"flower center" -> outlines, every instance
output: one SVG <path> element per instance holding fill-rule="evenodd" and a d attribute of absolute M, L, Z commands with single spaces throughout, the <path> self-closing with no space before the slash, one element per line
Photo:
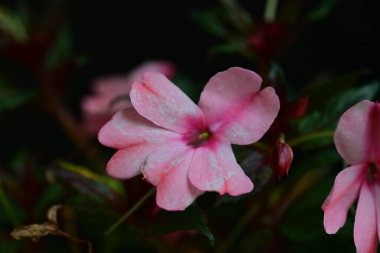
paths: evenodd
<path fill-rule="evenodd" d="M 192 133 L 188 135 L 185 137 L 186 141 L 189 146 L 197 147 L 202 146 L 206 143 L 208 142 L 212 135 L 210 131 L 208 130 L 206 130 L 204 131 Z"/>

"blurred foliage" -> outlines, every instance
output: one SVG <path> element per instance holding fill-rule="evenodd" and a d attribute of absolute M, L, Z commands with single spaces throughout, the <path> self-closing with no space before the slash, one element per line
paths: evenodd
<path fill-rule="evenodd" d="M 335 235 L 327 235 L 324 230 L 321 206 L 332 186 L 335 176 L 343 167 L 341 159 L 334 148 L 333 133 L 339 118 L 345 110 L 363 99 L 379 100 L 380 91 L 379 74 L 376 70 L 378 44 L 367 46 L 375 26 L 371 15 L 364 15 L 363 6 L 372 3 L 352 1 L 345 5 L 339 0 L 239 1 L 235 0 L 163 2 L 129 1 L 124 3 L 95 1 L 90 5 L 80 1 L 36 1 L 16 0 L 0 4 L 0 229 L 0 253 L 88 252 L 87 242 L 91 242 L 94 252 L 243 252 L 330 252 L 339 253 L 354 252 L 353 233 L 354 209 L 349 214 L 345 226 Z M 263 79 L 263 86 L 273 85 L 281 101 L 281 111 L 272 127 L 260 142 L 247 146 L 233 147 L 238 161 L 256 187 L 251 193 L 236 197 L 206 193 L 184 212 L 168 212 L 157 208 L 153 196 L 139 204 L 151 187 L 140 176 L 126 181 L 109 178 L 104 168 L 113 151 L 100 146 L 95 137 L 87 135 L 83 129 L 83 116 L 80 111 L 81 100 L 92 89 L 90 85 L 97 77 L 122 73 L 143 61 L 158 58 L 169 59 L 177 65 L 178 71 L 173 81 L 196 102 L 207 79 L 217 71 L 236 65 L 255 70 Z M 279 179 L 272 170 L 271 151 L 279 140 L 293 149 L 294 158 L 288 174 Z M 42 236 L 35 242 L 29 239 L 14 240 L 9 234 L 16 228 L 23 232 L 31 226 L 36 225 L 42 232 L 60 236 Z M 49 209 L 56 205 L 64 206 L 55 223 L 45 217 Z M 132 210 L 128 218 L 108 234 L 104 234 L 122 215 Z M 331 55 L 338 50 L 344 50 L 344 56 L 337 61 Z M 372 61 L 361 61 L 354 52 L 358 52 Z M 331 38 L 336 32 L 340 37 Z"/>
<path fill-rule="evenodd" d="M 158 215 L 158 221 L 152 224 L 150 228 L 150 233 L 154 236 L 161 236 L 172 232 L 179 231 L 194 231 L 203 235 L 205 235 L 212 245 L 215 243 L 215 239 L 213 235 L 210 231 L 206 223 L 206 220 L 198 208 L 192 206 L 181 212 L 175 212 L 161 211 Z"/>
<path fill-rule="evenodd" d="M 36 92 L 32 90 L 20 89 L 16 89 L 18 88 L 12 86 L 9 80 L 7 80 L 0 72 L 0 113 L 1 113 L 8 110 L 14 109 L 28 102 L 35 97 L 36 93 Z"/>
<path fill-rule="evenodd" d="M 24 43 L 27 41 L 28 37 L 27 31 L 23 20 L 21 16 L 7 8 L 0 6 L 0 29 L 5 33 L 9 34 L 13 39 L 19 43 Z"/>

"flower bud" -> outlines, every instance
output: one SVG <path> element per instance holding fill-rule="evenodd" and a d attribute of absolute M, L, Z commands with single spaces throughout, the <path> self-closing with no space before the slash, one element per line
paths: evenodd
<path fill-rule="evenodd" d="M 272 152 L 271 162 L 271 166 L 273 170 L 274 177 L 280 179 L 284 174 L 288 174 L 288 172 L 292 163 L 293 157 L 293 153 L 292 149 L 288 144 L 278 141 L 277 141 L 274 148 Z"/>

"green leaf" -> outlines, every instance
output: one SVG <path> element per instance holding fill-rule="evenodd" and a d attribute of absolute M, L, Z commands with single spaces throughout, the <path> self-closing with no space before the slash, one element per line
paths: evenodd
<path fill-rule="evenodd" d="M 56 37 L 55 41 L 49 50 L 45 59 L 45 67 L 46 71 L 50 72 L 53 71 L 58 68 L 61 64 L 72 56 L 72 49 L 71 32 L 69 28 L 67 27 L 63 27 Z"/>
<path fill-rule="evenodd" d="M 155 222 L 150 228 L 150 234 L 157 237 L 162 236 L 169 233 L 177 231 L 190 230 L 198 232 L 208 238 L 212 245 L 214 245 L 215 240 L 213 235 L 210 231 L 207 225 L 206 220 L 204 216 L 198 208 L 194 206 L 191 206 L 184 211 L 180 212 L 170 212 L 162 210 L 158 215 L 159 221 Z"/>
<path fill-rule="evenodd" d="M 19 107 L 28 102 L 35 97 L 36 93 L 34 90 L 17 89 L 13 87 L 12 86 L 6 78 L 0 75 L 0 113 L 9 110 Z"/>
<path fill-rule="evenodd" d="M 0 112 L 1 112 L 13 109 L 18 107 L 22 105 L 31 100 L 35 96 L 35 92 L 33 91 L 23 91 L 17 94 L 9 95 L 6 97 L 0 96 Z"/>
<path fill-rule="evenodd" d="M 245 43 L 246 42 L 234 40 L 236 41 L 232 41 L 218 45 L 212 47 L 209 53 L 208 57 L 214 57 L 215 55 L 224 54 L 231 54 L 238 53 L 245 49 L 246 47 Z"/>
<path fill-rule="evenodd" d="M 253 21 L 248 11 L 247 11 L 240 5 L 239 1 L 235 0 L 221 0 L 221 4 L 223 5 L 226 10 L 231 22 L 241 33 L 246 34 L 250 32 L 253 27 Z"/>
<path fill-rule="evenodd" d="M 301 96 L 310 96 L 309 103 L 309 110 L 318 109 L 325 106 L 328 101 L 337 96 L 346 90 L 351 89 L 357 84 L 360 79 L 366 72 L 363 70 L 358 70 L 338 77 L 332 76 L 328 74 L 319 75 L 318 78 L 311 82 L 302 92 Z"/>
<path fill-rule="evenodd" d="M 317 125 L 321 122 L 323 116 L 322 115 L 319 111 L 315 111 L 311 113 L 310 113 L 301 119 L 298 123 L 298 132 L 305 133 L 311 132 L 315 127 Z"/>
<path fill-rule="evenodd" d="M 380 90 L 380 82 L 376 81 L 357 88 L 353 88 L 337 94 L 332 98 L 326 101 L 324 106 L 321 111 L 315 111 L 303 118 L 298 122 L 298 131 L 301 133 L 305 133 L 310 132 L 315 130 L 326 129 L 334 129 L 340 116 L 348 109 L 357 103 L 365 99 L 372 100 L 376 97 Z"/>
<path fill-rule="evenodd" d="M 100 175 L 93 172 L 84 167 L 69 163 L 61 161 L 59 162 L 57 167 L 53 167 L 49 172 L 53 174 L 51 175 L 60 181 L 69 185 L 74 189 L 83 194 L 89 197 L 94 201 L 98 203 L 106 203 L 110 205 L 115 206 L 119 205 L 125 197 L 124 196 L 124 190 L 120 181 L 114 180 L 106 176 Z"/>
<path fill-rule="evenodd" d="M 37 218 L 43 216 L 48 208 L 49 207 L 57 203 L 57 200 L 61 198 L 64 194 L 64 188 L 61 184 L 55 183 L 54 184 L 50 184 L 45 188 L 34 207 L 34 212 Z"/>
<path fill-rule="evenodd" d="M 336 3 L 336 0 L 322 0 L 322 2 L 318 5 L 315 8 L 308 16 L 308 19 L 313 22 L 321 20 L 325 18 L 331 13 L 333 8 Z"/>
<path fill-rule="evenodd" d="M 8 9 L 4 7 L 0 7 L 0 29 L 9 34 L 16 42 L 20 43 L 24 43 L 28 40 L 28 36 L 26 28 L 24 23 L 19 15 L 9 9 Z"/>
<path fill-rule="evenodd" d="M 12 253 L 16 253 L 21 252 L 22 248 L 22 247 L 24 243 L 23 241 L 9 240 L 1 240 L 0 247 L 0 252 Z M 9 235 L 6 235 L 0 234 L 0 238 L 4 238 Z"/>
<path fill-rule="evenodd" d="M 216 36 L 224 38 L 230 37 L 231 35 L 230 31 L 227 28 L 222 22 L 219 18 L 216 13 L 209 11 L 197 11 L 192 13 L 192 18 L 201 26 L 207 31 Z"/>
<path fill-rule="evenodd" d="M 78 165 L 63 161 L 59 161 L 58 163 L 62 169 L 64 169 L 84 178 L 105 185 L 113 190 L 117 193 L 121 195 L 124 195 L 124 189 L 120 181 L 115 180 L 107 176 L 100 175 L 90 170 L 83 166 Z"/>
<path fill-rule="evenodd" d="M 342 93 L 341 95 L 334 98 L 328 103 L 325 110 L 328 118 L 332 118 L 333 119 L 341 116 L 342 113 L 355 104 L 361 101 L 366 99 L 371 100 L 375 98 L 377 94 L 380 90 L 380 82 L 377 81 L 370 83 L 354 89 L 351 89 Z"/>
<path fill-rule="evenodd" d="M 2 182 L 0 177 L 0 219 L 1 221 L 4 217 L 7 222 L 13 223 L 11 224 L 15 226 L 21 224 L 21 220 L 23 219 L 23 215 L 22 210 L 15 202 L 4 190 Z"/>

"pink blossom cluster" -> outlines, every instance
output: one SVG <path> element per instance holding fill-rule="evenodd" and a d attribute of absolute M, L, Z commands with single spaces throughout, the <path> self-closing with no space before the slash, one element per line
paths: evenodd
<path fill-rule="evenodd" d="M 85 99 L 82 103 L 90 131 L 96 131 L 108 120 L 99 132 L 98 137 L 102 144 L 117 150 L 106 166 L 108 174 L 116 178 L 127 179 L 142 174 L 147 181 L 157 187 L 156 204 L 165 210 L 184 210 L 202 193 L 209 191 L 236 196 L 252 191 L 253 184 L 236 161 L 231 145 L 247 145 L 258 141 L 270 127 L 279 112 L 280 104 L 274 89 L 270 87 L 260 90 L 262 80 L 256 73 L 239 67 L 234 67 L 213 76 L 205 86 L 197 105 L 168 79 L 174 72 L 172 64 L 155 62 L 146 64 L 132 72 L 129 76 L 112 78 L 99 81 L 95 87 L 95 95 Z M 348 210 L 355 200 L 359 199 L 355 217 L 354 236 L 355 245 L 359 253 L 376 253 L 380 232 L 380 104 L 376 102 L 362 101 L 348 110 L 342 115 L 334 136 L 336 148 L 349 167 L 338 174 L 331 192 L 323 205 L 325 230 L 330 234 L 336 233 L 345 223 Z M 291 148 L 283 144 L 285 149 L 278 154 L 293 157 Z M 279 163 L 286 173 L 291 165 Z M 109 120 L 111 113 L 116 114 Z"/>
<path fill-rule="evenodd" d="M 231 144 L 244 145 L 253 143 L 260 139 L 269 128 L 278 114 L 280 106 L 279 100 L 273 88 L 269 87 L 260 90 L 262 80 L 256 73 L 242 68 L 235 67 L 218 73 L 209 80 L 202 93 L 198 105 L 193 102 L 175 85 L 160 73 L 148 72 L 144 73 L 141 80 L 134 81 L 130 93 L 130 97 L 133 108 L 125 109 L 116 113 L 113 117 L 99 132 L 99 141 L 104 145 L 118 150 L 108 163 L 107 168 L 108 174 L 114 177 L 124 179 L 130 178 L 142 173 L 147 180 L 157 187 L 157 205 L 167 210 L 183 210 L 205 191 L 213 191 L 223 194 L 227 193 L 234 196 L 250 192 L 253 188 L 253 184 L 238 164 L 232 151 Z"/>

